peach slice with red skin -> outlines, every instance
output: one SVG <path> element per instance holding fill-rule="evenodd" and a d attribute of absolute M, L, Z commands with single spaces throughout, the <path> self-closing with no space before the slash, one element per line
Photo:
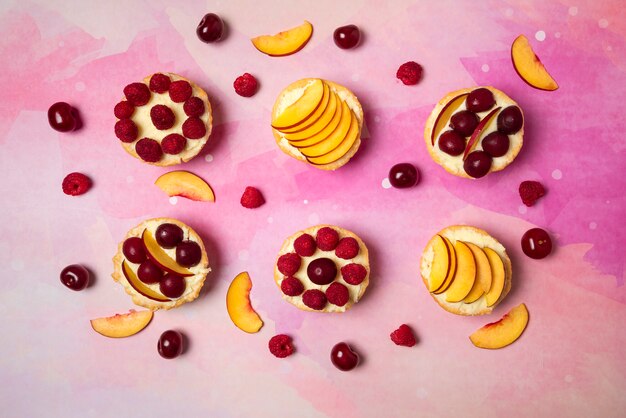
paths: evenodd
<path fill-rule="evenodd" d="M 489 291 L 491 287 L 492 275 L 488 257 L 482 249 L 475 244 L 469 242 L 465 242 L 473 254 L 476 265 L 476 279 L 470 292 L 462 302 L 469 303 L 473 303 Z"/>
<path fill-rule="evenodd" d="M 439 235 L 443 240 L 447 248 L 449 259 L 450 266 L 449 267 L 446 277 L 442 285 L 431 293 L 440 294 L 444 292 L 448 289 L 455 277 L 458 266 L 458 262 L 456 252 L 454 247 L 452 243 L 445 237 Z"/>
<path fill-rule="evenodd" d="M 306 21 L 301 25 L 281 32 L 274 35 L 263 35 L 250 39 L 255 48 L 261 52 L 274 57 L 285 56 L 293 54 L 301 49 L 307 44 L 313 33 L 313 27 L 310 22 Z"/>
<path fill-rule="evenodd" d="M 316 165 L 324 165 L 333 163 L 343 157 L 352 147 L 356 141 L 359 135 L 359 123 L 354 113 L 352 111 L 352 119 L 349 131 L 339 145 L 329 152 L 319 157 L 308 157 L 307 159 L 309 163 Z"/>
<path fill-rule="evenodd" d="M 101 335 L 112 338 L 122 338 L 134 335 L 144 329 L 149 324 L 153 317 L 153 312 L 150 310 L 146 310 L 140 311 L 130 310 L 130 312 L 125 314 L 119 314 L 109 317 L 104 317 L 90 320 L 92 328 Z"/>
<path fill-rule="evenodd" d="M 285 128 L 280 130 L 285 134 L 290 133 L 300 132 L 303 130 L 305 130 L 316 123 L 324 113 L 329 104 L 331 96 L 333 93 L 330 88 L 326 83 L 323 83 L 323 92 L 321 101 L 316 110 L 308 117 L 300 123 L 290 128 Z"/>
<path fill-rule="evenodd" d="M 523 303 L 512 309 L 498 321 L 493 323 L 489 323 L 476 331 L 469 337 L 471 341 L 476 347 L 488 349 L 498 349 L 509 345 L 516 341 L 523 333 L 528 323 L 529 315 L 526 305 Z"/>
<path fill-rule="evenodd" d="M 530 86 L 541 90 L 552 91 L 556 90 L 559 86 L 548 72 L 543 64 L 533 50 L 528 40 L 524 35 L 520 35 L 514 41 L 511 48 L 511 56 L 514 68 L 519 76 Z"/>
<path fill-rule="evenodd" d="M 255 333 L 259 331 L 263 325 L 263 322 L 252 306 L 249 297 L 252 286 L 252 282 L 247 272 L 242 272 L 235 277 L 231 283 L 227 292 L 226 302 L 228 314 L 235 325 L 240 329 L 248 333 Z"/>
<path fill-rule="evenodd" d="M 504 288 L 506 273 L 503 261 L 497 253 L 490 248 L 486 247 L 483 249 L 488 259 L 492 274 L 492 278 L 491 287 L 485 296 L 486 298 L 487 306 L 492 306 L 499 300 Z"/>
<path fill-rule="evenodd" d="M 140 294 L 150 299 L 160 302 L 168 302 L 171 300 L 160 293 L 153 290 L 142 282 L 141 282 L 137 276 L 124 260 L 122 263 L 122 271 L 125 277 L 131 286 Z"/>
<path fill-rule="evenodd" d="M 457 265 L 456 272 L 452 281 L 445 294 L 446 300 L 448 302 L 460 302 L 470 293 L 476 278 L 476 266 L 473 254 L 467 245 L 461 241 L 456 241 L 454 247 L 457 258 Z"/>
<path fill-rule="evenodd" d="M 322 103 L 326 86 L 324 82 L 320 79 L 316 79 L 307 86 L 301 96 L 293 103 L 288 106 L 279 114 L 275 115 L 270 126 L 280 131 L 290 128 L 294 128 L 309 119 L 317 110 Z"/>
<path fill-rule="evenodd" d="M 185 277 L 194 275 L 194 273 L 178 264 L 175 260 L 171 258 L 157 242 L 155 238 L 151 232 L 145 229 L 142 234 L 142 240 L 146 249 L 148 257 L 157 265 L 164 270 L 177 275 Z"/>
<path fill-rule="evenodd" d="M 465 93 L 455 97 L 448 102 L 442 109 L 436 119 L 434 125 L 431 135 L 431 144 L 434 146 L 436 139 L 447 124 L 448 121 L 452 115 L 465 101 L 469 93 Z"/>
<path fill-rule="evenodd" d="M 487 114 L 479 123 L 472 134 L 468 142 L 463 156 L 463 160 L 465 160 L 470 152 L 479 141 L 481 135 L 488 125 L 497 115 L 501 108 L 502 107 L 498 107 Z"/>
<path fill-rule="evenodd" d="M 172 171 L 162 175 L 155 181 L 155 185 L 165 192 L 169 196 L 179 196 L 196 201 L 215 202 L 215 196 L 214 192 L 208 183 L 198 176 L 190 172 L 184 171 Z"/>

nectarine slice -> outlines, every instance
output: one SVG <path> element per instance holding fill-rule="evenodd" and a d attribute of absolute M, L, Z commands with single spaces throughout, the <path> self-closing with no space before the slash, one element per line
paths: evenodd
<path fill-rule="evenodd" d="M 230 285 L 227 293 L 226 302 L 228 314 L 235 325 L 242 330 L 248 333 L 255 333 L 259 331 L 263 325 L 263 321 L 252 307 L 249 296 L 252 286 L 252 282 L 247 272 L 242 272 L 234 278 Z"/>
<path fill-rule="evenodd" d="M 436 138 L 438 137 L 441 132 L 447 125 L 451 117 L 456 111 L 465 101 L 469 93 L 465 93 L 451 99 L 442 109 L 436 119 L 431 135 L 431 144 L 434 146 Z"/>
<path fill-rule="evenodd" d="M 306 139 L 324 130 L 333 119 L 341 105 L 341 101 L 335 93 L 331 91 L 329 94 L 329 102 L 324 111 L 324 112 L 316 122 L 307 128 L 291 133 L 285 133 L 284 135 L 287 140 L 292 141 L 297 141 Z"/>
<path fill-rule="evenodd" d="M 469 140 L 466 147 L 463 156 L 464 161 L 467 157 L 467 156 L 473 149 L 477 143 L 478 143 L 482 133 L 487 129 L 489 123 L 493 120 L 502 107 L 498 107 L 487 114 L 479 123 L 476 127 Z"/>
<path fill-rule="evenodd" d="M 315 79 L 312 83 L 307 86 L 302 94 L 296 101 L 285 108 L 280 114 L 276 115 L 271 124 L 275 129 L 280 130 L 293 127 L 304 121 L 314 113 L 321 104 L 324 92 L 325 83 L 320 79 Z"/>
<path fill-rule="evenodd" d="M 349 131 L 339 145 L 328 153 L 318 157 L 311 157 L 306 159 L 311 163 L 317 165 L 331 164 L 340 159 L 347 154 L 359 137 L 359 123 L 354 113 L 352 111 L 352 119 Z"/>
<path fill-rule="evenodd" d="M 297 148 L 302 148 L 312 146 L 321 142 L 333 133 L 338 127 L 342 120 L 345 113 L 350 112 L 350 110 L 347 103 L 340 101 L 338 97 L 337 109 L 332 119 L 326 127 L 316 134 L 312 135 L 312 136 L 302 140 L 292 141 L 288 141 L 291 145 Z"/>
<path fill-rule="evenodd" d="M 450 258 L 450 267 L 448 271 L 447 276 L 442 285 L 433 292 L 431 293 L 440 294 L 446 291 L 452 282 L 455 276 L 457 267 L 457 257 L 456 253 L 455 248 L 449 240 L 445 237 L 441 236 L 445 243 L 447 247 Z"/>
<path fill-rule="evenodd" d="M 162 175 L 155 181 L 155 185 L 165 192 L 169 196 L 181 196 L 196 201 L 200 201 L 215 202 L 215 195 L 212 189 L 208 183 L 198 176 L 190 172 L 184 171 L 172 171 Z"/>
<path fill-rule="evenodd" d="M 454 246 L 457 257 L 457 266 L 455 276 L 445 294 L 446 301 L 452 303 L 461 301 L 468 295 L 472 288 L 476 277 L 476 265 L 471 251 L 467 245 L 461 241 L 456 241 Z"/>
<path fill-rule="evenodd" d="M 339 146 L 346 137 L 351 128 L 356 123 L 356 118 L 353 112 L 349 111 L 347 114 L 347 120 L 341 122 L 336 130 L 323 141 L 310 147 L 298 148 L 301 153 L 308 157 L 320 157 L 330 152 Z"/>
<path fill-rule="evenodd" d="M 492 306 L 497 302 L 501 295 L 504 288 L 506 273 L 503 262 L 499 255 L 493 250 L 485 246 L 484 251 L 489 261 L 492 274 L 491 289 L 486 293 L 487 306 Z"/>
<path fill-rule="evenodd" d="M 528 40 L 524 35 L 520 35 L 514 41 L 511 48 L 511 55 L 514 67 L 519 76 L 528 84 L 533 87 L 541 90 L 552 91 L 556 90 L 559 86 L 546 69 L 540 60 L 534 52 Z"/>
<path fill-rule="evenodd" d="M 313 26 L 306 20 L 302 25 L 280 32 L 275 35 L 264 35 L 253 38 L 251 40 L 256 49 L 265 54 L 276 57 L 290 55 L 302 49 L 310 39 L 313 32 Z"/>
<path fill-rule="evenodd" d="M 440 235 L 436 235 L 432 246 L 433 252 L 431 271 L 428 283 L 428 288 L 430 292 L 437 290 L 443 283 L 447 277 L 450 266 L 450 256 L 448 248 L 444 240 Z"/>
<path fill-rule="evenodd" d="M 113 316 L 94 319 L 90 321 L 92 328 L 101 335 L 112 338 L 121 338 L 133 335 L 144 329 L 150 322 L 153 317 L 153 312 L 150 310 L 139 311 L 131 310 L 126 314 L 117 314 Z"/>
<path fill-rule="evenodd" d="M 171 300 L 160 293 L 153 290 L 142 282 L 141 282 L 137 276 L 124 260 L 122 263 L 122 270 L 125 277 L 129 283 L 137 292 L 146 297 L 153 300 L 160 302 L 167 302 Z"/>
<path fill-rule="evenodd" d="M 163 248 L 159 245 L 151 232 L 145 229 L 142 234 L 142 239 L 147 252 L 148 257 L 159 266 L 163 269 L 167 271 L 184 277 L 193 275 L 194 273 L 187 269 L 181 266 L 165 252 Z"/>
<path fill-rule="evenodd" d="M 524 331 L 528 323 L 529 315 L 526 305 L 522 303 L 511 310 L 498 321 L 484 326 L 476 331 L 469 337 L 471 341 L 476 347 L 488 349 L 498 349 L 509 345 L 517 340 Z"/>
<path fill-rule="evenodd" d="M 491 286 L 492 276 L 491 269 L 488 258 L 483 250 L 475 244 L 469 242 L 465 242 L 471 251 L 476 264 L 476 279 L 470 292 L 463 301 L 466 303 L 472 303 L 479 299 L 481 296 L 489 291 Z"/>
<path fill-rule="evenodd" d="M 324 89 L 321 101 L 319 105 L 315 111 L 308 117 L 304 120 L 298 124 L 290 128 L 281 129 L 281 132 L 286 133 L 290 133 L 299 132 L 307 128 L 316 123 L 319 119 L 324 113 L 329 103 L 332 92 L 330 90 L 329 86 L 324 82 Z"/>

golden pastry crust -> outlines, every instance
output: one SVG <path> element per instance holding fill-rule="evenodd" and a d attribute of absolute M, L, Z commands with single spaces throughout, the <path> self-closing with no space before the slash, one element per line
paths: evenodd
<path fill-rule="evenodd" d="M 362 107 L 358 99 L 350 90 L 343 86 L 327 80 L 322 80 L 329 86 L 332 91 L 340 96 L 354 113 L 359 123 L 359 131 L 358 138 L 347 153 L 335 162 L 323 165 L 317 165 L 309 163 L 304 155 L 297 148 L 292 146 L 279 130 L 272 128 L 273 135 L 280 149 L 288 155 L 319 169 L 329 171 L 333 171 L 344 165 L 355 155 L 359 148 L 361 143 L 361 138 L 364 116 Z M 279 95 L 272 109 L 272 119 L 276 116 L 277 109 L 279 108 L 286 95 L 297 89 L 303 89 L 306 85 L 315 79 L 307 78 L 295 82 L 286 87 Z"/>
<path fill-rule="evenodd" d="M 446 104 L 458 96 L 462 94 L 468 93 L 479 88 L 485 88 L 490 90 L 493 94 L 496 101 L 496 105 L 504 107 L 515 105 L 523 112 L 520 106 L 505 93 L 491 86 L 480 86 L 476 87 L 462 89 L 448 93 L 444 98 L 439 101 L 429 116 L 425 124 L 424 137 L 427 149 L 432 159 L 449 173 L 459 177 L 475 179 L 464 172 L 462 156 L 450 157 L 437 148 L 437 142 L 433 145 L 431 141 L 431 137 L 436 121 L 437 117 Z M 509 151 L 504 156 L 493 159 L 493 163 L 489 173 L 500 171 L 507 167 L 516 157 L 519 153 L 522 147 L 525 122 L 525 118 L 521 130 L 512 135 L 509 135 L 510 143 Z M 489 111 L 479 113 L 483 118 Z M 475 149 L 482 149 L 478 143 Z M 453 164 L 451 160 L 455 160 L 457 164 Z M 464 109 L 463 105 L 460 109 Z M 458 164 L 460 160 L 460 167 Z"/>
<path fill-rule="evenodd" d="M 155 218 L 144 221 L 129 231 L 124 238 L 118 245 L 118 250 L 116 254 L 113 258 L 114 270 L 112 274 L 113 280 L 121 284 L 132 299 L 135 304 L 152 310 L 164 309 L 168 310 L 194 300 L 198 297 L 207 275 L 210 271 L 208 256 L 201 238 L 194 230 L 187 225 L 175 219 L 162 217 L 163 218 Z M 145 229 L 165 223 L 170 223 L 175 224 L 183 230 L 185 240 L 191 240 L 197 243 L 201 247 L 202 255 L 200 262 L 195 266 L 188 269 L 196 274 L 185 278 L 187 285 L 185 292 L 181 297 L 167 302 L 160 302 L 146 297 L 136 291 L 130 284 L 126 278 L 122 270 L 122 262 L 126 259 L 123 254 L 123 244 L 125 240 L 131 237 L 140 237 Z M 157 284 L 155 288 L 159 288 Z"/>
<path fill-rule="evenodd" d="M 423 282 L 427 290 L 430 274 L 430 270 L 432 263 L 432 258 L 434 253 L 432 249 L 436 236 L 441 235 L 449 239 L 453 245 L 457 238 L 467 242 L 471 242 L 482 248 L 488 247 L 493 250 L 499 255 L 503 262 L 505 270 L 505 277 L 503 290 L 498 300 L 491 306 L 487 306 L 484 294 L 475 302 L 469 304 L 462 302 L 450 303 L 445 300 L 445 292 L 438 295 L 430 293 L 434 300 L 444 309 L 449 312 L 459 315 L 482 315 L 491 313 L 494 308 L 503 300 L 510 291 L 512 280 L 512 266 L 511 261 L 506 252 L 504 246 L 484 230 L 470 226 L 461 225 L 447 227 L 435 234 L 427 244 L 422 254 L 420 262 L 420 271 Z"/>
<path fill-rule="evenodd" d="M 309 257 L 302 257 L 302 263 L 299 271 L 294 275 L 302 281 L 306 290 L 311 289 L 318 289 L 324 291 L 330 285 L 316 285 L 309 280 L 306 274 L 306 270 L 309 263 L 313 260 L 322 256 L 332 259 L 337 266 L 338 275 L 335 281 L 344 285 L 350 290 L 350 297 L 346 305 L 340 307 L 329 303 L 321 310 L 315 310 L 310 308 L 303 303 L 301 296 L 291 297 L 284 294 L 281 289 L 281 284 L 285 276 L 279 271 L 276 262 L 274 269 L 274 280 L 280 291 L 283 299 L 302 310 L 306 311 L 321 312 L 344 312 L 361 299 L 369 284 L 370 274 L 369 255 L 368 250 L 363 242 L 357 235 L 350 231 L 333 225 L 327 225 L 323 224 L 307 228 L 297 232 L 286 239 L 283 244 L 279 252 L 277 259 L 281 256 L 288 253 L 294 252 L 294 241 L 303 234 L 308 234 L 315 238 L 318 230 L 325 227 L 330 227 L 337 231 L 339 235 L 339 239 L 346 237 L 352 237 L 358 242 L 360 249 L 359 254 L 354 258 L 350 260 L 345 260 L 337 257 L 333 251 L 328 252 L 317 249 L 313 255 Z M 340 272 L 341 267 L 351 263 L 357 263 L 363 265 L 367 271 L 365 279 L 358 285 L 351 285 L 344 281 Z"/>

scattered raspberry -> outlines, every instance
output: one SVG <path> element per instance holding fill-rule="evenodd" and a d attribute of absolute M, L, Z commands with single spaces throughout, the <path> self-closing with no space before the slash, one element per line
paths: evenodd
<path fill-rule="evenodd" d="M 238 95 L 245 97 L 249 97 L 253 96 L 256 92 L 258 87 L 258 83 L 255 77 L 249 73 L 245 73 L 241 76 L 237 77 L 233 84 L 235 90 Z"/>
<path fill-rule="evenodd" d="M 348 302 L 349 298 L 349 292 L 346 286 L 337 282 L 329 284 L 331 285 L 326 289 L 326 297 L 330 303 L 339 306 L 344 306 Z"/>
<path fill-rule="evenodd" d="M 152 107 L 150 111 L 150 116 L 153 123 L 155 127 L 159 130 L 164 130 L 169 129 L 173 126 L 175 121 L 175 117 L 173 111 L 166 105 L 159 104 Z"/>
<path fill-rule="evenodd" d="M 83 174 L 78 172 L 74 172 L 67 175 L 62 182 L 62 186 L 63 192 L 67 195 L 75 196 L 84 194 L 91 188 L 92 184 L 90 178 Z"/>
<path fill-rule="evenodd" d="M 170 87 L 171 81 L 168 75 L 159 73 L 155 73 L 150 80 L 149 86 L 150 90 L 156 93 L 165 93 Z"/>
<path fill-rule="evenodd" d="M 391 340 L 397 345 L 411 347 L 416 344 L 416 339 L 410 327 L 406 324 L 402 324 L 397 330 L 393 331 L 390 335 Z"/>
<path fill-rule="evenodd" d="M 315 289 L 312 289 L 305 291 L 302 297 L 303 303 L 308 307 L 315 310 L 321 310 L 325 307 L 327 303 L 327 299 L 325 294 L 321 290 Z"/>
<path fill-rule="evenodd" d="M 281 289 L 284 294 L 288 296 L 299 296 L 304 290 L 304 286 L 300 280 L 294 277 L 286 277 L 281 283 Z"/>
<path fill-rule="evenodd" d="M 351 237 L 345 237 L 340 240 L 336 248 L 335 253 L 337 257 L 348 260 L 353 258 L 357 256 L 359 252 L 359 245 L 355 238 Z"/>
<path fill-rule="evenodd" d="M 341 267 L 341 273 L 342 277 L 348 284 L 355 285 L 359 285 L 365 278 L 367 274 L 367 271 L 365 267 L 359 264 L 353 263 Z"/>
<path fill-rule="evenodd" d="M 311 235 L 307 234 L 303 234 L 294 241 L 294 248 L 297 254 L 303 257 L 311 256 L 315 253 L 316 249 L 316 245 L 315 240 Z"/>
<path fill-rule="evenodd" d="M 186 115 L 192 117 L 198 117 L 204 114 L 205 110 L 204 102 L 198 97 L 194 96 L 185 101 L 184 106 L 183 104 L 183 109 Z"/>
<path fill-rule="evenodd" d="M 280 272 L 286 276 L 293 276 L 300 268 L 301 264 L 301 260 L 299 256 L 295 253 L 288 253 L 279 257 L 277 261 L 277 267 Z"/>
<path fill-rule="evenodd" d="M 182 131 L 184 136 L 190 139 L 198 139 L 203 137 L 206 133 L 206 127 L 203 121 L 196 117 L 190 117 L 183 123 L 182 127 Z"/>
<path fill-rule="evenodd" d="M 283 334 L 280 334 L 273 337 L 269 341 L 268 346 L 271 353 L 275 356 L 279 358 L 284 358 L 289 356 L 294 353 L 294 349 L 291 337 Z"/>
<path fill-rule="evenodd" d="M 140 158 L 147 162 L 156 162 L 160 160 L 162 156 L 162 151 L 161 147 L 157 141 L 153 139 L 147 138 L 143 138 L 136 143 L 135 149 Z"/>
<path fill-rule="evenodd" d="M 186 145 L 187 140 L 180 134 L 173 133 L 168 135 L 162 140 L 161 145 L 162 149 L 164 153 L 172 155 L 176 155 L 183 151 Z"/>
<path fill-rule="evenodd" d="M 323 251 L 332 251 L 336 248 L 339 241 L 339 236 L 337 232 L 333 229 L 329 227 L 324 227 L 319 229 L 316 235 L 316 242 L 318 247 Z"/>
<path fill-rule="evenodd" d="M 147 86 L 143 83 L 136 82 L 138 83 L 132 83 L 128 85 L 124 88 L 124 93 L 126 98 L 132 105 L 137 106 L 142 106 L 146 104 L 149 100 L 151 95 L 150 91 Z"/>
<path fill-rule="evenodd" d="M 252 209 L 257 208 L 264 204 L 265 202 L 264 198 L 260 191 L 254 187 L 248 186 L 245 190 L 240 200 L 241 205 L 246 208 Z"/>
<path fill-rule="evenodd" d="M 534 205 L 537 200 L 541 197 L 545 195 L 545 190 L 541 183 L 534 181 L 523 181 L 519 187 L 519 193 L 524 204 L 529 207 Z"/>
<path fill-rule="evenodd" d="M 117 138 L 126 143 L 130 143 L 137 139 L 138 133 L 137 127 L 133 121 L 129 119 L 123 119 L 116 122 L 115 127 L 115 134 Z"/>
<path fill-rule="evenodd" d="M 413 85 L 417 84 L 420 80 L 422 76 L 423 71 L 421 66 L 417 63 L 413 61 L 409 61 L 401 65 L 397 71 L 396 76 L 399 79 L 406 85 Z"/>
<path fill-rule="evenodd" d="M 119 119 L 126 119 L 131 117 L 134 112 L 134 106 L 127 101 L 122 101 L 115 105 L 114 110 L 114 115 Z"/>
<path fill-rule="evenodd" d="M 171 100 L 177 103 L 181 103 L 184 102 L 191 97 L 192 93 L 192 87 L 187 81 L 183 80 L 178 80 L 170 83 L 169 93 Z"/>

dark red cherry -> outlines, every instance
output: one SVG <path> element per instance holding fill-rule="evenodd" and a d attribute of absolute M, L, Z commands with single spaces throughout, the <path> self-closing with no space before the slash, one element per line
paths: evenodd
<path fill-rule="evenodd" d="M 498 116 L 497 121 L 497 125 L 498 131 L 504 134 L 513 134 L 517 132 L 522 128 L 523 124 L 523 116 L 520 109 L 516 106 L 509 106 L 501 111 Z"/>
<path fill-rule="evenodd" d="M 169 298 L 177 298 L 181 296 L 184 292 L 186 288 L 186 282 L 184 278 L 171 273 L 167 273 L 161 280 L 159 286 L 160 290 L 162 294 Z"/>
<path fill-rule="evenodd" d="M 144 244 L 141 238 L 137 237 L 132 237 L 125 240 L 123 244 L 123 254 L 127 260 L 133 263 L 138 264 L 142 263 L 147 258 Z"/>
<path fill-rule="evenodd" d="M 61 271 L 60 275 L 60 279 L 63 284 L 70 289 L 76 291 L 82 290 L 88 286 L 90 277 L 89 271 L 81 265 L 75 264 L 66 267 Z"/>
<path fill-rule="evenodd" d="M 471 111 L 476 113 L 486 111 L 492 108 L 495 104 L 495 99 L 492 92 L 486 88 L 481 88 L 474 90 L 467 96 L 466 101 L 466 105 L 467 109 Z"/>
<path fill-rule="evenodd" d="M 447 154 L 452 156 L 456 156 L 460 155 L 464 152 L 466 145 L 466 140 L 460 134 L 453 130 L 448 130 L 443 133 L 440 137 L 438 143 L 439 149 L 443 152 Z"/>
<path fill-rule="evenodd" d="M 215 42 L 220 40 L 223 34 L 224 30 L 224 26 L 223 22 L 219 16 L 213 13 L 209 13 L 204 15 L 197 27 L 196 32 L 199 39 L 206 43 L 210 43 Z"/>
<path fill-rule="evenodd" d="M 479 178 L 485 176 L 489 171 L 491 167 L 492 161 L 492 157 L 484 151 L 474 151 L 469 154 L 464 162 L 464 169 L 466 173 L 470 176 L 474 178 Z"/>
<path fill-rule="evenodd" d="M 335 44 L 339 47 L 343 49 L 350 49 L 356 47 L 359 43 L 361 36 L 359 28 L 356 26 L 351 24 L 351 25 L 342 26 L 337 28 L 334 32 L 333 37 Z"/>
<path fill-rule="evenodd" d="M 388 177 L 391 185 L 396 188 L 407 188 L 412 187 L 418 183 L 420 178 L 418 170 L 410 163 L 401 163 L 395 165 L 390 169 Z"/>
<path fill-rule="evenodd" d="M 529 257 L 535 259 L 543 259 L 551 253 L 552 249 L 552 242 L 550 237 L 546 231 L 540 228 L 532 228 L 524 234 L 521 240 L 522 251 Z"/>
<path fill-rule="evenodd" d="M 168 249 L 174 248 L 177 245 L 182 241 L 184 236 L 183 231 L 179 226 L 171 223 L 163 223 L 156 228 L 155 236 L 157 243 L 162 247 Z"/>
<path fill-rule="evenodd" d="M 450 127 L 464 137 L 468 137 L 473 133 L 479 122 L 478 116 L 474 113 L 468 110 L 464 110 L 454 114 L 451 118 Z"/>
<path fill-rule="evenodd" d="M 138 266 L 137 274 L 138 278 L 143 282 L 147 284 L 151 284 L 159 282 L 163 278 L 164 273 L 159 267 L 150 260 L 146 260 Z"/>
<path fill-rule="evenodd" d="M 328 258 L 319 258 L 310 262 L 307 268 L 307 275 L 312 282 L 319 285 L 325 285 L 333 282 L 337 274 L 337 269 L 336 265 L 334 261 Z"/>
<path fill-rule="evenodd" d="M 179 265 L 186 267 L 192 267 L 198 264 L 202 257 L 202 252 L 200 246 L 196 242 L 190 241 L 184 241 L 177 245 L 176 250 L 176 260 Z"/>
<path fill-rule="evenodd" d="M 75 109 L 67 103 L 63 102 L 56 102 L 48 109 L 48 120 L 51 127 L 60 132 L 67 132 L 75 130 L 78 125 L 78 115 L 76 109 Z"/>
<path fill-rule="evenodd" d="M 157 348 L 158 352 L 163 358 L 168 359 L 172 359 L 178 357 L 182 353 L 183 349 L 183 337 L 181 333 L 177 331 L 173 330 L 168 330 L 162 333 L 158 341 Z"/>
<path fill-rule="evenodd" d="M 344 342 L 340 342 L 333 347 L 330 355 L 332 364 L 339 369 L 343 371 L 349 371 L 353 369 L 358 365 L 360 360 L 359 356 L 348 344 Z"/>
<path fill-rule="evenodd" d="M 508 151 L 510 143 L 509 139 L 507 135 L 497 131 L 494 131 L 487 135 L 481 142 L 483 150 L 485 151 L 493 157 L 500 157 L 505 155 Z"/>

